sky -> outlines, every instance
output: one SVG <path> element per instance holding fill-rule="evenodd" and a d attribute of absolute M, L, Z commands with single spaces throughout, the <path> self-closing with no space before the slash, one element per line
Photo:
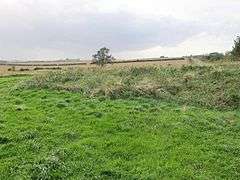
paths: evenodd
<path fill-rule="evenodd" d="M 187 0 L 97 0 L 0 0 L 0 59 L 15 60 L 47 60 L 73 58 L 90 59 L 92 55 L 99 49 L 106 46 L 110 49 L 113 56 L 120 59 L 127 58 L 136 58 L 157 57 L 164 56 L 173 57 L 198 54 L 204 54 L 217 51 L 224 52 L 231 50 L 233 43 L 233 39 L 240 34 L 240 0 L 203 0 L 199 1 Z"/>

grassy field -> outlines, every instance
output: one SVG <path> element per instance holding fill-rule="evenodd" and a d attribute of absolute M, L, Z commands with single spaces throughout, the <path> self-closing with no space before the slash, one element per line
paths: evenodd
<path fill-rule="evenodd" d="M 61 62 L 55 61 L 57 62 L 43 62 L 39 63 L 29 62 L 19 62 L 14 64 L 22 64 L 20 65 L 13 65 L 15 66 L 7 65 L 1 65 L 0 63 L 0 76 L 6 76 L 20 74 L 34 74 L 48 71 L 57 70 L 57 68 L 64 70 L 70 70 L 74 69 L 83 68 L 96 67 L 96 65 L 87 63 L 86 65 L 81 65 L 81 64 L 74 62 Z M 184 65 L 188 65 L 191 63 L 187 60 L 163 60 L 165 61 L 141 62 L 130 63 L 128 62 L 123 63 L 111 64 L 107 65 L 107 68 L 115 68 L 130 67 L 155 66 L 165 66 L 163 67 L 169 66 L 180 67 Z M 75 63 L 75 65 L 67 65 L 67 63 L 73 64 Z M 14 67 L 14 71 L 10 70 Z M 55 65 L 52 64 L 59 64 L 59 66 Z"/>
<path fill-rule="evenodd" d="M 240 173 L 240 78 L 239 66 L 218 66 L 185 66 L 181 68 L 164 67 L 143 67 L 110 69 L 88 68 L 71 71 L 59 71 L 33 76 L 12 76 L 0 78 L 0 179 L 240 179 Z"/>

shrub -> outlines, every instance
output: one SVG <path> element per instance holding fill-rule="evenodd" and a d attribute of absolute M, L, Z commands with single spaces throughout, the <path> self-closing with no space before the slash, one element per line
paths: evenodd
<path fill-rule="evenodd" d="M 224 58 L 224 54 L 216 52 L 212 52 L 214 53 L 209 53 L 211 54 L 207 55 L 207 59 L 210 61 L 214 61 L 221 60 Z"/>
<path fill-rule="evenodd" d="M 12 68 L 8 68 L 8 71 L 15 71 L 16 70 L 15 66 L 10 67 Z"/>

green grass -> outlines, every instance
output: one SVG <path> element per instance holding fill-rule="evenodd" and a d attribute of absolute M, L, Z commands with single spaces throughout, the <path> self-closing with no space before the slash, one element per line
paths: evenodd
<path fill-rule="evenodd" d="M 98 96 L 90 97 L 78 92 L 56 90 L 49 88 L 32 88 L 24 89 L 14 88 L 21 81 L 29 81 L 30 77 L 9 77 L 0 79 L 0 179 L 240 179 L 240 110 L 223 111 L 176 104 L 157 99 L 140 97 L 128 98 L 116 98 L 112 99 L 105 96 Z"/>

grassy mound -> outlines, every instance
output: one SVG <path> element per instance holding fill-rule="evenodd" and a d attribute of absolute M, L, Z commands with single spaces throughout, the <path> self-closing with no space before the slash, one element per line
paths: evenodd
<path fill-rule="evenodd" d="M 38 75 L 27 81 L 21 87 L 28 88 L 66 90 L 81 93 L 90 96 L 105 96 L 113 99 L 120 98 L 145 97 L 157 99 L 169 102 L 174 102 L 187 105 L 203 106 L 208 108 L 227 109 L 235 109 L 240 107 L 240 72 L 237 68 L 221 66 L 186 66 L 179 69 L 175 68 L 145 67 L 118 69 L 101 69 L 97 68 L 87 69 L 81 69 L 73 71 L 66 71 L 52 72 L 42 75 Z"/>
<path fill-rule="evenodd" d="M 89 98 L 78 93 L 66 91 L 29 89 L 16 90 L 9 93 L 10 88 L 19 82 L 30 77 L 9 77 L 0 79 L 0 179 L 40 179 L 44 180 L 53 179 L 240 179 L 240 143 L 239 139 L 240 125 L 240 111 L 220 111 L 177 105 L 147 98 L 129 99 Z M 141 70 L 126 70 L 134 77 Z M 82 77 L 78 76 L 77 82 L 81 83 Z M 150 74 L 156 70 L 150 70 L 144 74 Z M 106 71 L 99 73 L 114 74 Z M 98 78 L 89 75 L 89 82 L 91 78 Z M 116 72 L 115 78 L 121 76 Z M 62 78 L 66 76 L 57 76 Z"/>

